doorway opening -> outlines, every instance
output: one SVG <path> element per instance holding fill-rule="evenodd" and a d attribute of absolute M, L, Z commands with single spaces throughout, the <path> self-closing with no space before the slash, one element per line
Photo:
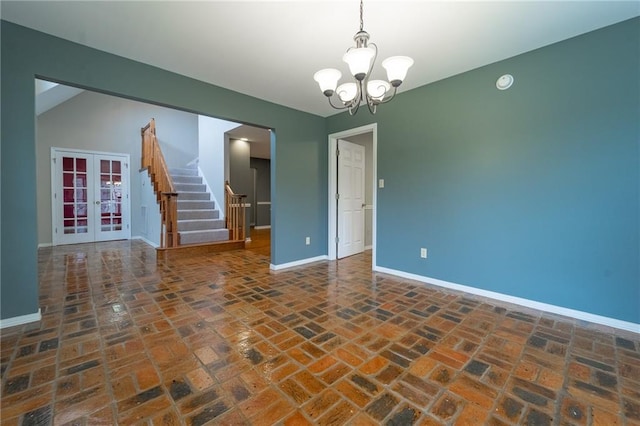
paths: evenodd
<path fill-rule="evenodd" d="M 353 235 L 349 229 L 345 230 L 344 226 L 363 226 L 363 249 L 371 248 L 373 269 L 376 265 L 376 214 L 377 196 L 376 192 L 377 172 L 377 123 L 372 123 L 364 126 L 329 135 L 328 186 L 328 258 L 332 261 L 353 253 L 354 247 L 350 247 L 344 253 L 340 244 L 340 235 Z M 347 160 L 346 164 L 341 173 L 339 163 L 344 166 L 345 162 L 339 160 L 338 148 L 342 141 L 364 147 L 365 159 L 364 184 L 364 193 L 361 201 L 357 194 L 347 194 L 346 199 L 340 192 L 344 187 L 346 182 L 348 187 L 356 188 L 360 185 L 353 181 L 353 176 L 359 174 L 353 166 L 353 157 Z M 349 202 L 341 205 L 341 199 Z M 358 242 L 355 249 L 361 251 Z M 349 243 L 355 242 L 357 238 L 353 238 Z M 357 217 L 353 221 L 353 212 Z"/>
<path fill-rule="evenodd" d="M 243 167 L 238 174 L 250 173 L 250 161 L 255 157 L 269 164 L 275 154 L 275 131 L 267 128 L 218 119 L 214 135 L 208 134 L 200 118 L 211 118 L 197 113 L 82 88 L 72 87 L 65 82 L 56 83 L 39 77 L 35 79 L 37 188 L 38 234 L 38 248 L 61 244 L 70 244 L 107 238 L 141 239 L 155 247 L 160 244 L 161 226 L 157 204 L 146 170 L 140 171 L 138 166 L 141 154 L 139 129 L 153 117 L 160 128 L 159 140 L 169 169 L 197 169 L 198 175 L 207 177 L 207 184 L 200 184 L 223 215 L 224 189 L 225 180 L 233 181 L 229 167 L 241 162 Z M 51 148 L 85 154 L 107 154 L 116 153 L 127 158 L 115 163 L 111 160 L 108 179 L 105 171 L 94 180 L 100 185 L 80 181 L 90 170 L 102 170 L 102 162 L 72 157 L 73 165 L 59 171 L 59 185 L 52 189 L 52 173 L 56 166 L 51 155 Z M 264 212 L 258 212 L 260 220 L 268 221 L 264 226 L 270 226 L 272 181 L 268 167 L 266 172 L 269 176 L 266 183 L 267 189 L 262 191 L 268 198 L 258 198 L 258 205 L 266 207 Z M 243 152 L 242 160 L 230 159 L 228 146 L 231 139 L 243 140 L 250 148 Z M 65 206 L 57 206 L 51 201 L 57 189 Z M 270 253 L 273 243 L 270 233 L 265 252 Z M 250 189 L 234 188 L 234 192 L 251 194 Z M 127 193 L 120 193 L 124 183 L 130 184 Z M 66 184 L 62 179 L 73 174 L 73 179 Z M 207 164 L 214 170 L 209 179 L 208 174 Z M 61 239 L 55 236 L 56 226 Z M 238 186 L 245 182 L 239 178 Z M 246 211 L 248 220 L 252 212 Z M 119 164 L 122 173 L 116 172 Z M 232 135 L 225 134 L 231 129 Z"/>

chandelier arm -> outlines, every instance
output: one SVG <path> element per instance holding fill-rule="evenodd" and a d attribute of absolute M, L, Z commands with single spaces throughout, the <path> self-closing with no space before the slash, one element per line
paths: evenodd
<path fill-rule="evenodd" d="M 355 98 L 354 97 L 354 101 L 357 99 L 358 104 L 365 100 L 366 94 L 366 85 L 368 81 L 368 74 L 362 81 L 358 81 L 356 85 L 357 87 L 357 94 Z"/>
<path fill-rule="evenodd" d="M 349 107 L 348 105 L 342 104 L 341 106 L 337 106 L 332 102 L 333 96 L 329 96 L 331 97 L 327 97 L 329 103 L 332 108 L 340 110 L 345 109 Z"/>
<path fill-rule="evenodd" d="M 360 105 L 360 101 L 353 103 L 349 107 L 349 113 L 352 117 L 354 115 L 358 112 Z"/>
<path fill-rule="evenodd" d="M 361 100 L 366 102 L 368 106 L 370 102 L 373 102 L 367 90 L 369 80 L 371 76 L 374 65 L 377 58 L 378 51 L 376 43 L 369 43 L 368 46 L 373 48 L 374 52 L 374 56 L 371 62 L 367 73 L 364 79 L 360 82 Z M 369 107 L 369 111 L 371 112 L 371 107 Z"/>
<path fill-rule="evenodd" d="M 349 102 L 348 106 L 349 110 L 349 114 L 352 116 L 356 114 L 358 112 L 360 105 L 363 100 L 363 91 L 362 86 L 363 82 L 361 81 L 357 81 L 356 84 L 356 91 L 357 89 L 356 96 Z"/>
<path fill-rule="evenodd" d="M 391 96 L 383 98 L 383 100 L 379 101 L 379 104 L 382 104 L 387 103 L 392 100 L 395 96 L 397 92 L 397 87 L 393 87 L 393 91 L 391 95 Z"/>
<path fill-rule="evenodd" d="M 376 108 L 377 104 L 372 101 L 371 102 L 367 102 L 367 106 L 369 111 L 371 114 L 375 114 L 376 112 Z"/>
<path fill-rule="evenodd" d="M 368 43 L 367 47 L 372 46 L 374 50 L 374 56 L 371 62 L 366 78 L 367 81 L 371 75 L 376 59 L 377 61 L 378 50 L 377 45 L 374 43 Z"/>

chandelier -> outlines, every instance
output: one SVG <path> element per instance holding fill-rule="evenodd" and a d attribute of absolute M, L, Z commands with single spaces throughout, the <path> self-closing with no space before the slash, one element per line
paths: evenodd
<path fill-rule="evenodd" d="M 371 72 L 377 56 L 377 46 L 369 41 L 370 36 L 363 28 L 363 0 L 360 0 L 360 30 L 354 35 L 355 47 L 350 47 L 343 56 L 355 81 L 344 83 L 338 86 L 338 81 L 343 74 L 338 70 L 333 68 L 322 69 L 314 74 L 314 79 L 319 85 L 322 92 L 328 99 L 330 105 L 336 109 L 348 109 L 350 115 L 355 115 L 361 103 L 365 102 L 371 114 L 375 114 L 377 105 L 388 102 L 395 96 L 397 89 L 405 78 L 408 70 L 414 63 L 412 58 L 405 56 L 394 56 L 386 59 L 381 63 L 387 72 L 388 81 L 382 80 L 370 80 Z"/>

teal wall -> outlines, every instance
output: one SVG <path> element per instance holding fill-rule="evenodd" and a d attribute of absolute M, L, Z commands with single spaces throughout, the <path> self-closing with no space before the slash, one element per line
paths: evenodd
<path fill-rule="evenodd" d="M 323 118 L 257 99 L 140 63 L 63 40 L 1 20 L 1 164 L 1 246 L 0 319 L 35 313 L 38 309 L 36 203 L 36 179 L 34 78 L 38 77 L 97 91 L 230 120 L 274 128 L 277 138 L 272 145 L 273 153 L 279 161 L 272 171 L 272 183 L 279 191 L 272 191 L 273 219 L 272 263 L 281 264 L 305 258 L 326 254 L 327 219 L 326 214 L 326 130 Z M 304 236 L 311 236 L 313 244 L 305 247 Z"/>
<path fill-rule="evenodd" d="M 377 191 L 377 265 L 384 267 L 636 323 L 640 323 L 640 84 L 640 19 L 634 19 L 403 93 L 389 104 L 380 107 L 375 118 L 361 112 L 355 118 L 342 114 L 328 118 L 329 134 L 376 121 L 378 125 L 378 178 L 385 178 L 385 188 Z M 494 88 L 496 79 L 507 72 L 516 77 L 512 89 L 502 92 Z M 429 260 L 419 259 L 419 247 L 428 247 Z"/>
<path fill-rule="evenodd" d="M 385 179 L 385 189 L 378 189 L 377 262 L 380 266 L 632 322 L 640 323 L 640 19 L 635 19 L 400 94 L 373 117 L 362 110 L 355 118 L 342 114 L 323 119 L 1 21 L 2 96 L 1 103 L 1 319 L 33 313 L 38 309 L 35 168 L 34 76 L 121 96 L 236 121 L 272 127 L 272 263 L 279 264 L 327 254 L 327 134 L 378 122 L 378 177 Z M 496 91 L 495 80 L 504 73 L 512 73 L 517 81 L 509 91 Z M 429 260 L 419 259 L 419 247 L 429 248 Z M 311 236 L 312 245 L 304 246 L 304 236 Z"/>

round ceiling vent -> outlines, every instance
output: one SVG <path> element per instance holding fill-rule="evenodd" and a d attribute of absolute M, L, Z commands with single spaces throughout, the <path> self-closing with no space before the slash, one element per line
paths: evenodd
<path fill-rule="evenodd" d="M 511 87 L 514 81 L 514 77 L 513 76 L 509 74 L 504 74 L 506 75 L 503 75 L 497 79 L 496 84 L 497 89 L 501 90 L 505 90 Z"/>

